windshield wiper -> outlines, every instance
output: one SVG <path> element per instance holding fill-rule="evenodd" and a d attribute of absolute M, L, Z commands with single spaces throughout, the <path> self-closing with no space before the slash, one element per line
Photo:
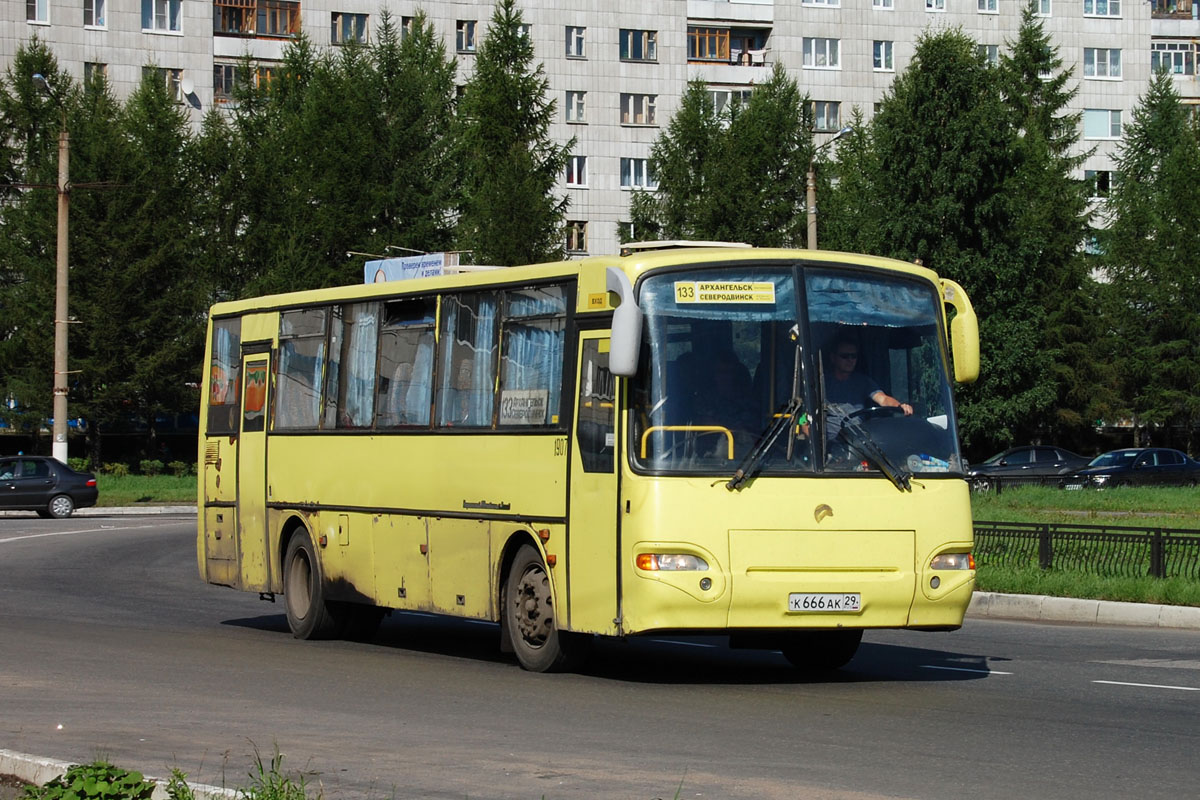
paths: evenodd
<path fill-rule="evenodd" d="M 840 429 L 838 435 L 850 448 L 856 454 L 874 464 L 902 491 L 911 491 L 910 481 L 914 474 L 905 467 L 895 465 L 858 419 L 831 408 L 827 403 L 826 407 L 829 412 L 840 416 Z"/>
<path fill-rule="evenodd" d="M 760 436 L 754 447 L 743 460 L 732 477 L 725 485 L 729 491 L 738 490 L 757 472 L 770 449 L 783 431 L 791 429 L 803 405 L 800 395 L 800 382 L 801 348 L 798 342 L 799 336 L 799 327 L 796 323 L 788 332 L 790 339 L 795 342 L 794 365 L 792 380 L 792 396 L 788 403 L 774 418 Z M 788 461 L 792 460 L 794 452 L 793 436 L 789 436 L 786 456 Z"/>

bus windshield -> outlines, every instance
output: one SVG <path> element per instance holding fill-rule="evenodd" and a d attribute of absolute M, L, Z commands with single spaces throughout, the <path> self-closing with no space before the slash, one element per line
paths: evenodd
<path fill-rule="evenodd" d="M 632 455 L 636 468 L 648 472 L 730 475 L 749 458 L 759 474 L 882 473 L 906 488 L 908 476 L 962 475 L 941 321 L 941 305 L 935 284 L 914 276 L 842 269 L 745 264 L 650 276 L 639 287 L 639 305 L 645 314 L 640 366 L 633 383 Z M 775 422 L 787 414 L 786 426 Z"/>

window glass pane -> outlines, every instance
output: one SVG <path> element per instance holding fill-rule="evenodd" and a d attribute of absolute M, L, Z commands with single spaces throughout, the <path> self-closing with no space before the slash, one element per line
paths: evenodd
<path fill-rule="evenodd" d="M 239 400 L 240 344 L 240 319 L 214 321 L 213 326 L 212 354 L 209 375 L 209 403 L 207 428 L 208 434 L 232 434 L 236 432 Z"/>
<path fill-rule="evenodd" d="M 283 313 L 281 319 L 279 371 L 275 397 L 274 427 L 280 429 L 317 427 L 319 418 L 322 378 L 326 356 L 325 332 L 327 313 L 326 309 L 309 309 Z"/>
<path fill-rule="evenodd" d="M 379 303 L 363 303 L 335 309 L 330 338 L 330 357 L 327 369 L 327 403 L 324 428 L 370 428 L 374 414 L 374 386 L 379 307 Z"/>
<path fill-rule="evenodd" d="M 499 425 L 554 425 L 559 424 L 566 308 L 564 288 L 558 286 L 508 292 L 505 299 L 506 313 L 503 335 L 501 389 Z"/>
<path fill-rule="evenodd" d="M 438 382 L 437 421 L 440 426 L 484 427 L 491 426 L 494 400 L 498 300 L 495 292 L 482 292 L 477 294 L 448 296 L 443 299 L 439 359 L 440 378 Z"/>
<path fill-rule="evenodd" d="M 377 423 L 378 427 L 417 426 L 428 426 L 431 412 L 434 356 L 434 327 L 436 302 L 432 297 L 388 303 L 380 343 L 379 409 Z"/>
<path fill-rule="evenodd" d="M 599 351 L 599 341 L 589 340 L 583 344 L 579 383 L 578 422 L 576 432 L 582 464 L 585 472 L 600 472 L 611 473 L 614 468 L 615 431 L 614 427 L 615 407 L 615 380 L 608 368 L 609 353 Z"/>

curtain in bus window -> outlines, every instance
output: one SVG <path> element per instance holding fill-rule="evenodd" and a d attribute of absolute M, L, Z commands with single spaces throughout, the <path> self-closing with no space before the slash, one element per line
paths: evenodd
<path fill-rule="evenodd" d="M 279 373 L 275 397 L 274 428 L 316 428 L 320 417 L 321 381 L 326 355 L 325 329 L 326 309 L 309 309 L 295 312 L 285 312 L 281 317 Z"/>
<path fill-rule="evenodd" d="M 379 349 L 379 402 L 377 427 L 428 426 L 430 419 L 434 354 L 434 323 L 436 312 L 436 301 L 433 297 L 389 302 L 385 311 Z"/>
<path fill-rule="evenodd" d="M 491 425 L 494 398 L 496 333 L 498 299 L 495 292 L 483 292 L 476 294 L 446 297 L 443 302 L 441 365 L 438 398 L 438 424 L 446 426 L 465 426 L 482 427 Z"/>
<path fill-rule="evenodd" d="M 328 370 L 330 397 L 337 397 L 336 404 L 327 409 L 326 428 L 331 427 L 334 421 L 339 428 L 355 428 L 370 427 L 374 416 L 374 391 L 379 303 L 364 303 L 345 307 L 343 315 L 335 318 L 331 339 L 331 357 Z"/>
<path fill-rule="evenodd" d="M 506 292 L 503 336 L 500 410 L 499 425 L 553 425 L 559 422 L 564 351 L 566 302 L 564 288 L 557 286 Z"/>

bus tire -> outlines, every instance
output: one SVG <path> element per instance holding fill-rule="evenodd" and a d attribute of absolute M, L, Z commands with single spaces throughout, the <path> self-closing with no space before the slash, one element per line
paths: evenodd
<path fill-rule="evenodd" d="M 290 540 L 285 554 L 283 573 L 284 602 L 288 624 L 295 638 L 302 639 L 319 639 L 334 637 L 338 631 L 338 621 L 331 609 L 313 545 L 306 532 L 298 531 Z"/>
<path fill-rule="evenodd" d="M 838 669 L 850 661 L 858 650 L 863 633 L 862 629 L 839 629 L 837 630 L 820 630 L 794 634 L 781 647 L 782 654 L 796 668 L 805 672 L 825 672 Z"/>
<path fill-rule="evenodd" d="M 512 649 L 521 667 L 531 672 L 551 672 L 568 670 L 575 666 L 582 656 L 590 637 L 578 637 L 557 629 L 549 578 L 542 557 L 534 547 L 524 544 L 517 552 L 511 565 L 504 589 L 505 621 Z"/>

